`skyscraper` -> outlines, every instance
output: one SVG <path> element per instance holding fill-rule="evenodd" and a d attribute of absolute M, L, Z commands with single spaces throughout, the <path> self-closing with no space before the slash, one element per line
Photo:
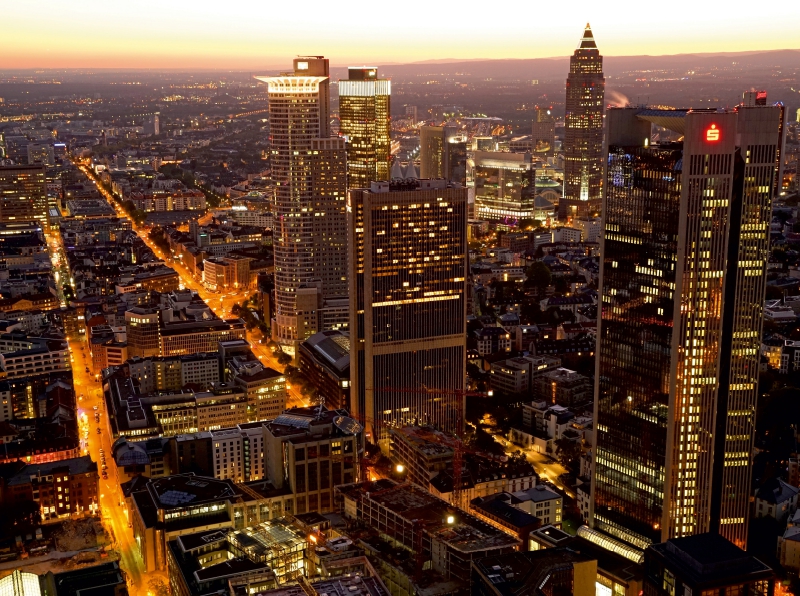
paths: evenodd
<path fill-rule="evenodd" d="M 351 406 L 355 416 L 366 422 L 374 440 L 387 439 L 389 427 L 413 424 L 433 424 L 452 432 L 459 430 L 464 414 L 463 395 L 466 363 L 467 189 L 441 180 L 374 182 L 369 189 L 348 190 L 350 307 L 351 361 Z"/>
<path fill-rule="evenodd" d="M 0 166 L 0 222 L 5 223 L 25 221 L 37 221 L 45 230 L 49 228 L 49 214 L 46 187 L 45 166 L 41 164 L 29 165 Z"/>
<path fill-rule="evenodd" d="M 447 126 L 421 126 L 420 131 L 420 179 L 432 179 L 441 178 L 464 186 L 466 182 L 466 175 L 467 155 L 466 138 L 459 134 L 455 126 L 445 125 Z"/>
<path fill-rule="evenodd" d="M 549 156 L 554 154 L 555 148 L 555 118 L 553 114 L 552 106 L 544 107 L 535 106 L 535 117 L 532 126 L 532 150 L 534 154 Z"/>
<path fill-rule="evenodd" d="M 609 110 L 607 117 L 608 155 L 600 285 L 602 315 L 599 322 L 595 406 L 596 435 L 591 526 L 642 549 L 649 543 L 715 530 L 742 548 L 746 543 L 751 466 L 772 197 L 782 115 L 781 106 L 740 107 L 732 111 L 629 108 Z M 652 123 L 683 135 L 684 142 L 650 145 Z"/>
<path fill-rule="evenodd" d="M 566 84 L 565 136 L 564 145 L 564 195 L 559 204 L 559 217 L 563 219 L 567 217 L 584 216 L 598 211 L 602 200 L 603 150 L 603 108 L 605 80 L 603 76 L 602 60 L 588 22 L 579 47 L 570 59 L 570 70 Z"/>
<path fill-rule="evenodd" d="M 255 77 L 268 84 L 272 155 L 272 176 L 276 186 L 274 235 L 276 314 L 272 324 L 273 338 L 291 349 L 318 330 L 317 309 L 323 298 L 346 295 L 346 218 L 345 213 L 346 191 L 346 154 L 344 140 L 330 137 L 329 98 L 329 67 L 327 59 L 318 56 L 295 58 L 293 71 L 276 77 Z M 302 308 L 298 308 L 298 290 L 303 290 Z M 315 293 L 316 299 L 308 300 L 308 292 Z"/>
<path fill-rule="evenodd" d="M 391 88 L 389 79 L 377 79 L 377 67 L 349 67 L 348 72 L 348 80 L 339 80 L 339 99 L 340 133 L 347 140 L 347 188 L 367 188 L 373 180 L 389 180 L 391 150 L 390 125 L 390 96 Z"/>

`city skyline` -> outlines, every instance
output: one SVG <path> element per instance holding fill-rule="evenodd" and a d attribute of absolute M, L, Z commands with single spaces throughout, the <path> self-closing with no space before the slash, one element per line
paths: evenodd
<path fill-rule="evenodd" d="M 484 32 L 482 20 L 441 7 L 415 2 L 405 5 L 402 13 L 416 17 L 414 29 L 375 27 L 381 16 L 363 2 L 350 2 L 350 10 L 328 11 L 318 2 L 300 13 L 288 5 L 264 5 L 247 0 L 229 3 L 227 20 L 217 5 L 206 1 L 192 4 L 190 10 L 182 2 L 166 5 L 148 1 L 131 6 L 110 6 L 91 0 L 79 4 L 47 2 L 37 4 L 17 3 L 4 7 L 4 21 L 10 24 L 0 45 L 0 68 L 266 68 L 280 68 L 286 56 L 308 53 L 331 56 L 335 67 L 365 61 L 376 65 L 422 61 L 562 57 L 573 53 L 574 31 L 588 20 L 603 41 L 604 55 L 658 55 L 776 50 L 797 47 L 791 18 L 777 19 L 770 13 L 720 18 L 717 7 L 680 3 L 659 16 L 659 28 L 642 27 L 643 21 L 637 12 L 611 14 L 604 6 L 582 1 L 571 6 L 572 19 L 565 19 L 559 6 L 537 8 L 531 19 L 511 19 L 489 45 L 473 43 Z M 790 8 L 786 16 L 798 16 L 800 9 Z M 692 19 L 686 19 L 680 5 L 691 11 Z M 98 26 L 98 15 L 109 26 Z M 455 26 L 441 28 L 443 20 Z M 28 26 L 35 18 L 37 27 Z M 387 19 L 392 11 L 385 9 Z"/>

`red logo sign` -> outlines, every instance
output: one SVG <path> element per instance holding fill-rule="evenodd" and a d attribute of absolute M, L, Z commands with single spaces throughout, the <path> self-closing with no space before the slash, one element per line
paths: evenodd
<path fill-rule="evenodd" d="M 712 124 L 706 131 L 706 141 L 710 142 L 714 142 L 719 141 L 720 137 L 720 132 L 717 128 L 716 124 Z"/>

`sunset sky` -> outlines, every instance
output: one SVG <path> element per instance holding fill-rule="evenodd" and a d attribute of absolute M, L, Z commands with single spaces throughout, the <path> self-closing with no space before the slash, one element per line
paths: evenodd
<path fill-rule="evenodd" d="M 328 56 L 333 65 L 403 63 L 435 59 L 524 58 L 563 56 L 572 53 L 588 20 L 603 55 L 624 55 L 743 51 L 800 48 L 797 26 L 800 8 L 796 2 L 773 4 L 760 11 L 757 4 L 732 2 L 720 3 L 685 1 L 629 3 L 576 0 L 537 3 L 517 0 L 475 2 L 346 0 L 288 2 L 277 0 L 35 0 L 4 0 L 1 5 L 0 68 L 77 67 L 218 68 L 248 70 L 286 67 L 292 55 L 317 54 Z"/>

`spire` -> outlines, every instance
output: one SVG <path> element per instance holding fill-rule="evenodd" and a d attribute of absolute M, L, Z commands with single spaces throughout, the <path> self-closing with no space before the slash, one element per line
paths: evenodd
<path fill-rule="evenodd" d="M 592 31 L 589 23 L 587 23 L 585 29 L 579 48 L 580 49 L 598 49 L 594 39 Z"/>

